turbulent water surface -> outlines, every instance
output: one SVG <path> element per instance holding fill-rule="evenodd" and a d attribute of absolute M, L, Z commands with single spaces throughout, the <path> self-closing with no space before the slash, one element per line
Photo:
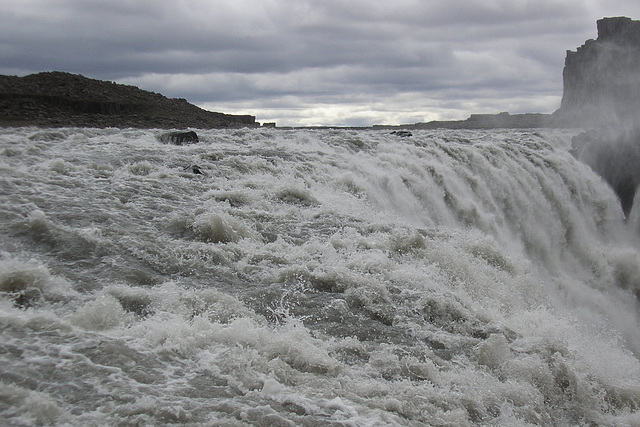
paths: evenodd
<path fill-rule="evenodd" d="M 0 417 L 3 425 L 111 425 L 294 426 L 637 425 L 640 421 L 640 337 L 636 295 L 640 286 L 640 260 L 636 226 L 624 221 L 618 201 L 603 180 L 569 154 L 569 131 L 418 131 L 410 138 L 400 138 L 385 131 L 251 129 L 199 131 L 200 144 L 178 147 L 159 143 L 157 130 L 38 129 L 20 128 L 0 132 Z"/>

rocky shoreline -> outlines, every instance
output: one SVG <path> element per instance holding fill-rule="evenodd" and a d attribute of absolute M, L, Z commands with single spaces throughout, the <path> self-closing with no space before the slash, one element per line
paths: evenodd
<path fill-rule="evenodd" d="M 189 103 L 184 99 L 168 98 L 160 94 L 143 90 L 136 87 L 92 79 L 79 75 L 61 72 L 44 72 L 21 77 L 0 75 L 0 126 L 5 127 L 36 126 L 41 127 L 72 127 L 160 128 L 164 129 L 185 128 L 218 128 L 255 127 L 260 126 L 252 115 L 233 115 L 207 111 Z"/>

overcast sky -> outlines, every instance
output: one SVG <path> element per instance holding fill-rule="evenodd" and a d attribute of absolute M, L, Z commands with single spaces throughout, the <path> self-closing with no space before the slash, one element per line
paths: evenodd
<path fill-rule="evenodd" d="M 606 16 L 627 16 L 640 20 L 640 0 L 179 0 L 0 0 L 0 74 L 20 75 L 56 70 L 133 85 L 172 97 L 186 98 L 189 102 L 214 111 L 255 115 L 259 122 L 277 122 L 279 126 L 396 124 L 467 118 L 471 113 L 524 112 L 550 113 L 559 107 L 562 94 L 562 72 L 566 50 L 574 50 L 590 38 L 596 38 L 596 20 Z"/>

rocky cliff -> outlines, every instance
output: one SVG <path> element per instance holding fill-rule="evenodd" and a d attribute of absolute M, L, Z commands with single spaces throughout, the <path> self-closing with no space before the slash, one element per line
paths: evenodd
<path fill-rule="evenodd" d="M 640 22 L 626 17 L 601 18 L 597 23 L 597 40 L 588 40 L 575 51 L 567 51 L 563 75 L 564 91 L 560 109 L 554 115 L 559 123 L 564 126 L 589 127 L 616 126 L 633 127 L 640 123 Z"/>
<path fill-rule="evenodd" d="M 189 103 L 183 99 L 172 99 L 156 93 L 142 90 L 137 87 L 90 79 L 83 76 L 60 72 L 46 72 L 21 77 L 0 75 L 0 126 L 30 126 L 63 127 L 67 126 L 100 127 L 173 128 L 195 127 L 200 128 L 235 127 L 253 127 L 258 125 L 254 116 L 244 115 L 232 115 L 207 111 Z"/>
<path fill-rule="evenodd" d="M 574 156 L 588 165 L 610 185 L 619 198 L 623 214 L 628 218 L 640 217 L 639 195 L 640 181 L 640 22 L 625 17 L 603 18 L 597 21 L 598 39 L 589 40 L 575 51 L 568 51 L 563 72 L 564 92 L 560 109 L 554 113 L 554 117 L 561 126 L 583 127 L 589 130 L 573 137 L 572 152 Z"/>
<path fill-rule="evenodd" d="M 417 129 L 436 129 L 440 128 L 455 129 L 486 129 L 509 128 L 537 128 L 548 127 L 553 124 L 551 115 L 547 114 L 535 113 L 515 114 L 513 115 L 507 112 L 503 112 L 496 114 L 472 114 L 466 120 L 450 121 L 434 121 L 423 123 L 417 123 L 413 125 L 404 125 L 404 127 L 409 127 Z"/>

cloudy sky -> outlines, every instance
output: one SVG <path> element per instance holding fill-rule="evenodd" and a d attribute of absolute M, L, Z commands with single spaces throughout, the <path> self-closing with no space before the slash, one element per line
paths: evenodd
<path fill-rule="evenodd" d="M 58 70 L 132 85 L 186 100 L 207 109 L 228 113 L 255 115 L 260 122 L 277 122 L 279 126 L 396 124 L 467 118 L 471 113 L 524 112 L 551 112 L 559 107 L 562 94 L 562 71 L 566 50 L 574 50 L 590 38 L 596 38 L 596 20 L 606 16 L 627 16 L 640 20 L 640 0 L 165 0 L 0 0 L 0 74 L 23 75 L 41 71 Z"/>

